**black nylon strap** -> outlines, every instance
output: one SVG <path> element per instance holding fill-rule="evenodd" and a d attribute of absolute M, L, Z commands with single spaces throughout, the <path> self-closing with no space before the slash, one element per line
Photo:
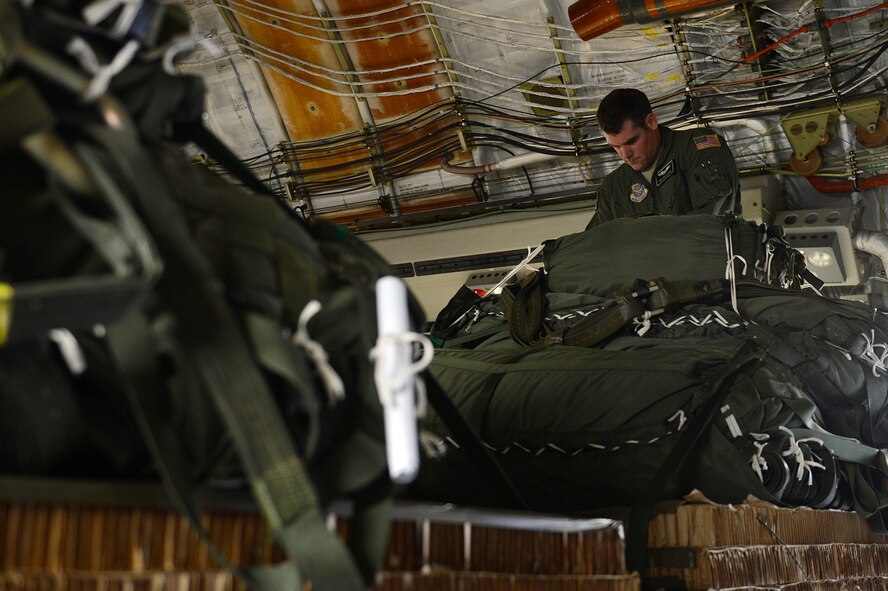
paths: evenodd
<path fill-rule="evenodd" d="M 217 562 L 240 578 L 246 578 L 246 573 L 232 563 L 211 540 L 201 521 L 201 513 L 195 502 L 195 491 L 178 449 L 178 438 L 171 428 L 169 421 L 163 419 L 160 409 L 161 397 L 166 388 L 159 378 L 161 374 L 153 355 L 145 350 L 145 344 L 151 341 L 149 328 L 145 319 L 139 312 L 133 312 L 116 323 L 107 326 L 107 351 L 119 376 L 119 382 L 136 420 L 137 425 L 149 451 L 164 488 L 174 507 L 187 518 L 192 528 Z"/>
<path fill-rule="evenodd" d="M 514 508 L 529 509 L 528 505 L 501 465 L 486 447 L 478 435 L 465 419 L 435 378 L 430 372 L 424 372 L 423 377 L 427 391 L 427 397 L 429 402 L 450 431 L 454 438 L 472 459 L 472 464 L 481 480 L 489 482 L 498 489 L 502 499 Z"/>
<path fill-rule="evenodd" d="M 755 346 L 750 343 L 743 346 L 728 364 L 725 370 L 714 383 L 712 396 L 704 406 L 696 411 L 688 421 L 686 430 L 659 468 L 649 481 L 647 488 L 637 503 L 632 506 L 627 526 L 626 561 L 629 572 L 636 571 L 643 577 L 646 566 L 649 521 L 653 506 L 660 498 L 662 492 L 671 482 L 712 425 L 713 420 L 737 377 L 742 374 L 751 374 L 757 367 L 760 360 L 759 356 L 748 351 Z"/>
<path fill-rule="evenodd" d="M 148 153 L 140 147 L 134 135 L 98 128 L 93 134 L 128 181 L 145 222 L 155 239 L 166 265 L 166 272 L 158 283 L 158 294 L 177 317 L 184 346 L 189 350 L 201 377 L 234 441 L 257 501 L 274 534 L 291 559 L 297 562 L 300 572 L 318 591 L 361 590 L 363 582 L 353 561 L 341 541 L 327 530 L 304 466 L 296 452 L 270 391 L 254 362 L 250 351 L 209 265 L 190 235 L 182 214 Z"/>

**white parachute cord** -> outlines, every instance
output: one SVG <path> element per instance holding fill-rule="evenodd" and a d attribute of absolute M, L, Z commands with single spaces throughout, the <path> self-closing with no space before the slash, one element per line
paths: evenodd
<path fill-rule="evenodd" d="M 753 455 L 750 461 L 752 469 L 763 483 L 764 480 L 763 471 L 769 470 L 767 462 L 761 454 L 766 446 L 766 443 L 753 442 L 753 443 L 757 450 Z"/>
<path fill-rule="evenodd" d="M 743 270 L 742 274 L 746 276 L 747 270 L 747 262 L 742 256 L 734 254 L 732 236 L 729 228 L 725 227 L 725 242 L 727 257 L 725 277 L 729 282 L 730 286 L 731 303 L 734 311 L 739 314 L 737 305 L 736 286 L 736 272 L 734 268 L 734 260 L 740 260 L 743 264 Z"/>
<path fill-rule="evenodd" d="M 713 310 L 712 314 L 716 316 L 717 322 L 726 328 L 735 328 L 742 326 L 738 323 L 732 323 L 725 319 L 717 310 Z"/>
<path fill-rule="evenodd" d="M 49 339 L 56 344 L 63 359 L 71 374 L 76 376 L 83 374 L 87 368 L 87 364 L 85 355 L 76 338 L 70 330 L 66 329 L 53 329 L 49 331 Z"/>
<path fill-rule="evenodd" d="M 756 451 L 751 458 L 750 463 L 753 471 L 758 475 L 759 479 L 763 482 L 764 480 L 763 472 L 769 469 L 767 462 L 762 455 L 762 453 L 767 444 L 767 442 L 770 438 L 768 434 L 754 433 L 748 433 L 754 439 L 753 444 L 756 447 Z"/>
<path fill-rule="evenodd" d="M 119 7 L 123 8 L 109 33 L 114 39 L 120 39 L 129 32 L 143 4 L 143 0 L 95 0 L 82 9 L 81 13 L 85 22 L 94 27 L 109 16 L 115 10 Z"/>
<path fill-rule="evenodd" d="M 101 65 L 92 47 L 82 37 L 74 37 L 67 45 L 67 51 L 78 59 L 83 69 L 92 76 L 82 97 L 85 102 L 90 103 L 106 93 L 113 77 L 127 67 L 134 57 L 139 47 L 138 41 L 130 40 L 121 48 L 109 64 Z"/>
<path fill-rule="evenodd" d="M 646 310 L 642 315 L 633 319 L 633 322 L 636 326 L 635 332 L 640 337 L 644 336 L 650 329 L 652 325 L 651 321 L 652 313 L 650 310 Z"/>
<path fill-rule="evenodd" d="M 812 468 L 817 468 L 825 470 L 825 465 L 811 460 L 804 459 L 804 453 L 799 444 L 807 442 L 815 442 L 823 446 L 823 441 L 813 437 L 796 440 L 791 430 L 783 426 L 778 427 L 788 434 L 790 443 L 789 449 L 783 452 L 782 455 L 787 457 L 792 456 L 798 464 L 796 475 L 796 479 L 801 482 L 806 472 L 808 476 L 807 482 L 808 486 L 813 485 L 813 472 Z"/>
<path fill-rule="evenodd" d="M 168 74 L 172 76 L 177 76 L 179 72 L 175 64 L 175 59 L 181 54 L 192 51 L 199 46 L 203 48 L 213 59 L 221 57 L 224 53 L 221 47 L 213 42 L 205 35 L 190 34 L 182 37 L 171 42 L 164 50 L 161 62 L 163 70 Z"/>
<path fill-rule="evenodd" d="M 683 410 L 679 408 L 679 410 L 666 420 L 670 423 L 678 419 L 678 425 L 675 431 L 680 431 L 687 420 L 687 418 Z"/>
<path fill-rule="evenodd" d="M 771 279 L 771 268 L 774 257 L 774 253 L 776 248 L 772 242 L 768 242 L 766 246 L 765 263 L 765 282 L 770 285 Z"/>
<path fill-rule="evenodd" d="M 529 264 L 543 249 L 545 245 L 541 244 L 534 248 L 528 247 L 528 255 L 503 277 L 494 287 L 489 290 L 489 293 L 496 293 L 496 291 L 505 285 L 516 273 L 523 269 L 528 269 L 532 271 L 536 271 Z"/>
<path fill-rule="evenodd" d="M 545 246 L 542 244 L 533 249 L 528 247 L 529 254 L 512 269 L 493 287 L 486 293 L 490 294 L 494 294 L 508 282 L 516 273 L 525 268 L 535 271 L 536 270 L 529 266 L 529 262 L 535 258 Z M 470 308 L 452 322 L 449 326 L 452 327 L 460 323 L 471 310 Z"/>
<path fill-rule="evenodd" d="M 434 356 L 434 347 L 430 340 L 425 335 L 414 332 L 387 335 L 379 337 L 376 344 L 369 352 L 369 357 L 374 363 L 374 377 L 381 405 L 386 406 L 392 403 L 392 393 L 403 389 L 409 380 L 413 380 L 415 384 L 417 416 L 424 417 L 427 410 L 427 400 L 424 382 L 420 379 L 418 374 L 427 368 Z M 387 365 L 382 358 L 382 352 L 389 351 L 394 351 L 398 349 L 388 346 L 393 344 L 419 344 L 421 351 L 421 356 L 409 366 L 400 368 L 390 379 L 386 379 L 385 373 Z"/>
<path fill-rule="evenodd" d="M 875 339 L 874 328 L 869 337 L 864 333 L 860 333 L 866 341 L 867 345 L 866 349 L 860 354 L 860 358 L 872 365 L 872 372 L 875 377 L 880 377 L 879 370 L 886 372 L 885 360 L 888 358 L 888 346 L 884 343 L 876 343 Z M 881 354 L 876 353 L 876 349 L 881 349 Z"/>
<path fill-rule="evenodd" d="M 298 321 L 296 333 L 292 337 L 292 342 L 304 350 L 315 366 L 325 387 L 330 404 L 335 404 L 345 398 L 345 389 L 341 378 L 329 362 L 327 353 L 321 344 L 311 338 L 307 329 L 307 325 L 311 318 L 321 310 L 321 303 L 316 300 L 310 300 L 301 312 Z"/>

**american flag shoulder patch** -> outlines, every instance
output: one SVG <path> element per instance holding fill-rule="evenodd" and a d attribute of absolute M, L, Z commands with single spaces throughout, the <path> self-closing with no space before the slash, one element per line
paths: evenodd
<path fill-rule="evenodd" d="M 717 134 L 708 134 L 694 137 L 693 140 L 697 150 L 702 150 L 707 148 L 718 147 L 721 145 L 719 137 Z"/>

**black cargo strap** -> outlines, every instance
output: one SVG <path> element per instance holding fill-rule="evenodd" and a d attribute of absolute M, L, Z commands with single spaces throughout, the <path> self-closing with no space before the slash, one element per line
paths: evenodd
<path fill-rule="evenodd" d="M 472 459 L 472 465 L 476 470 L 478 478 L 485 482 L 490 482 L 498 491 L 502 500 L 513 508 L 530 509 L 528 505 L 500 463 L 486 446 L 432 374 L 427 371 L 422 374 L 427 390 L 428 401 L 452 434 L 454 439 Z"/>
<path fill-rule="evenodd" d="M 767 354 L 792 370 L 795 376 L 799 378 L 809 395 L 820 410 L 828 412 L 836 401 L 848 399 L 836 387 L 819 369 L 815 363 L 801 354 L 793 347 L 777 336 L 768 345 Z M 857 433 L 859 430 L 856 425 L 849 425 L 841 413 L 834 413 L 831 418 L 842 422 L 846 433 Z"/>
<path fill-rule="evenodd" d="M 593 313 L 569 328 L 551 332 L 545 336 L 544 341 L 547 345 L 562 344 L 570 346 L 590 347 L 606 339 L 626 326 L 636 317 L 644 313 L 644 308 L 640 299 L 624 292 L 614 293 L 614 298 L 604 310 Z"/>
<path fill-rule="evenodd" d="M 134 312 L 117 322 L 106 326 L 106 349 L 118 376 L 118 382 L 127 400 L 165 490 L 175 509 L 187 518 L 195 533 L 206 546 L 214 559 L 221 565 L 241 578 L 246 578 L 246 573 L 230 561 L 212 541 L 202 524 L 200 510 L 195 501 L 195 492 L 190 476 L 179 451 L 178 437 L 169 421 L 163 419 L 160 404 L 162 398 L 159 394 L 165 391 L 166 386 L 160 378 L 161 373 L 152 350 L 146 351 L 146 344 L 151 342 L 150 330 L 144 316 L 138 312 Z"/>
<path fill-rule="evenodd" d="M 639 499 L 631 508 L 627 526 L 626 560 L 628 572 L 637 571 L 643 578 L 647 562 L 647 548 L 649 525 L 652 509 L 655 503 L 661 500 L 662 491 L 671 483 L 711 427 L 714 419 L 738 376 L 752 374 L 757 368 L 761 360 L 758 354 L 750 353 L 750 349 L 754 348 L 753 343 L 746 343 L 726 365 L 726 368 L 714 382 L 710 399 L 689 418 L 685 430 L 661 465 L 650 479 L 647 486 Z"/>
<path fill-rule="evenodd" d="M 528 276 L 520 285 L 517 290 L 508 287 L 502 291 L 500 301 L 509 324 L 510 333 L 515 341 L 522 345 L 543 347 L 561 345 L 587 347 L 598 343 L 615 333 L 644 311 L 640 300 L 622 292 L 614 293 L 614 298 L 605 309 L 591 314 L 573 326 L 553 331 L 547 331 L 543 321 L 545 310 L 545 275 L 539 271 Z"/>
<path fill-rule="evenodd" d="M 509 324 L 510 332 L 514 340 L 520 344 L 527 346 L 536 344 L 542 337 L 543 325 L 545 282 L 545 274 L 538 271 L 529 275 L 516 287 L 506 286 L 501 293 L 500 301 Z"/>

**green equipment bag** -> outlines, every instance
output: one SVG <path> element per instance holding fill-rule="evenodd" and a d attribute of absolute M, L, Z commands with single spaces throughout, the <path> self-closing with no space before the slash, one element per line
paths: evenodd
<path fill-rule="evenodd" d="M 114 57 L 122 42 L 82 23 L 78 3 L 35 4 L 25 9 L 0 0 L 0 43 L 9 48 L 0 71 L 1 175 L 11 181 L 0 208 L 0 398 L 6 430 L 0 433 L 0 469 L 7 473 L 163 480 L 173 504 L 185 514 L 206 543 L 194 489 L 222 480 L 247 486 L 289 561 L 273 567 L 240 569 L 210 545 L 215 560 L 230 567 L 255 589 L 359 590 L 371 585 L 386 545 L 391 487 L 386 464 L 382 413 L 369 354 L 376 341 L 375 280 L 390 271 L 382 259 L 340 227 L 305 223 L 261 186 L 200 124 L 202 93 L 194 79 L 165 75 L 157 59 L 133 62 L 118 80 L 119 98 L 107 93 L 94 102 L 81 100 L 91 81 L 70 64 L 64 47 L 73 36 L 83 36 L 101 59 Z M 229 184 L 190 163 L 171 142 L 199 141 L 253 190 Z M 336 498 L 353 499 L 355 508 L 346 543 L 327 529 L 323 509 Z M 147 14 L 163 32 L 175 28 L 182 10 L 171 6 Z M 148 50 L 167 41 L 135 38 Z M 417 322 L 419 307 L 411 301 L 411 321 Z"/>
<path fill-rule="evenodd" d="M 534 509 L 580 511 L 674 498 L 697 488 L 717 502 L 740 502 L 748 495 L 788 506 L 855 508 L 878 532 L 886 531 L 883 519 L 888 497 L 880 485 L 888 470 L 882 445 L 886 382 L 884 371 L 866 352 L 840 349 L 864 331 L 877 350 L 885 342 L 887 323 L 868 306 L 757 286 L 738 286 L 740 315 L 724 305 L 692 304 L 657 318 L 642 336 L 620 336 L 594 348 L 561 346 L 438 351 L 432 371 L 497 456 L 520 492 Z M 466 467 L 464 454 L 454 446 L 440 457 L 425 457 L 416 490 L 418 495 L 473 504 L 498 505 L 496 496 L 458 477 Z M 688 448 L 672 474 L 658 474 L 682 445 Z M 432 414 L 424 425 L 447 442 L 447 430 Z M 835 409 L 848 409 L 843 417 Z"/>
<path fill-rule="evenodd" d="M 720 279 L 726 276 L 726 271 L 731 267 L 737 279 L 753 279 L 766 284 L 798 289 L 798 275 L 804 271 L 804 258 L 788 246 L 779 227 L 770 227 L 728 216 L 695 215 L 691 216 L 649 216 L 638 218 L 619 218 L 582 232 L 547 241 L 543 251 L 548 291 L 554 293 L 587 294 L 609 297 L 616 291 L 630 287 L 640 278 L 646 280 L 661 277 L 672 282 Z"/>

